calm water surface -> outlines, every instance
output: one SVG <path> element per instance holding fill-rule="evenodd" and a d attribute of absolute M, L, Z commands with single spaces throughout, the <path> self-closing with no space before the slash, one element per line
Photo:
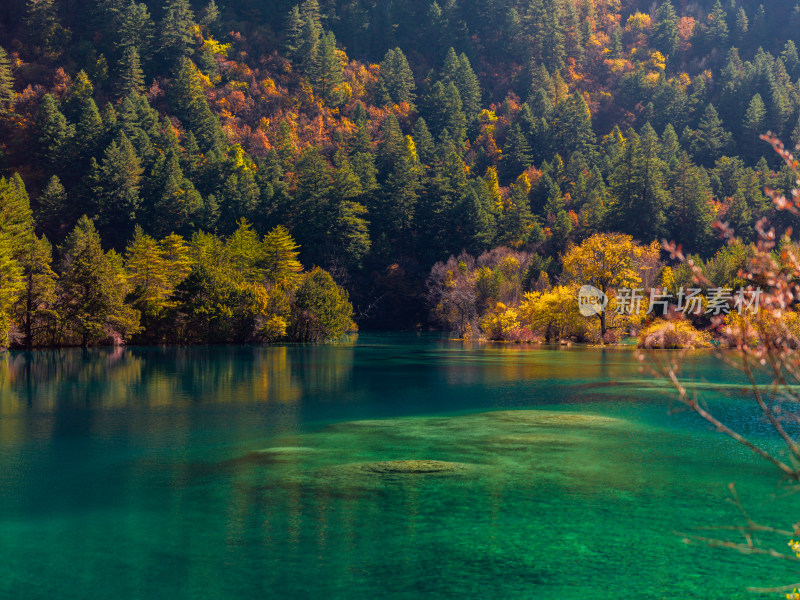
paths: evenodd
<path fill-rule="evenodd" d="M 750 598 L 745 586 L 785 584 L 800 579 L 793 565 L 683 544 L 675 532 L 696 532 L 697 527 L 738 523 L 737 509 L 724 500 L 732 480 L 755 517 L 785 527 L 798 520 L 794 498 L 777 498 L 775 473 L 687 413 L 671 413 L 667 388 L 642 373 L 630 349 L 554 349 L 463 345 L 434 336 L 362 334 L 355 344 L 321 347 L 142 348 L 11 353 L 0 358 L 0 598 L 28 599 L 427 598 L 537 599 Z M 736 399 L 723 398 L 742 382 L 709 354 L 699 353 L 686 365 L 703 397 L 733 424 L 767 445 L 773 443 L 757 415 Z M 452 472 L 413 474 L 375 472 L 372 462 L 417 459 L 457 462 Z"/>

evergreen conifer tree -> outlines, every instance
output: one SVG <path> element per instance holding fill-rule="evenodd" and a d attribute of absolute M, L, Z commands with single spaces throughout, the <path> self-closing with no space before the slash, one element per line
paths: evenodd
<path fill-rule="evenodd" d="M 420 117 L 417 120 L 412 130 L 412 136 L 415 142 L 418 156 L 420 161 L 423 165 L 431 166 L 435 159 L 435 143 L 426 122 L 424 118 Z"/>
<path fill-rule="evenodd" d="M 78 120 L 75 129 L 75 139 L 78 157 L 83 161 L 88 161 L 88 159 L 95 155 L 103 139 L 104 131 L 104 127 L 101 116 L 96 104 L 92 98 L 82 101 Z"/>
<path fill-rule="evenodd" d="M 669 0 L 660 4 L 655 14 L 655 22 L 651 37 L 651 42 L 654 48 L 661 52 L 666 56 L 670 56 L 674 54 L 677 49 L 678 43 L 678 17 L 673 6 Z"/>
<path fill-rule="evenodd" d="M 219 145 L 224 138 L 218 121 L 208 105 L 202 86 L 197 69 L 190 59 L 184 58 L 178 73 L 174 79 L 170 93 L 170 103 L 176 115 L 184 122 L 186 127 L 194 134 L 204 152 Z"/>
<path fill-rule="evenodd" d="M 432 132 L 441 140 L 445 131 L 451 140 L 460 145 L 466 136 L 466 120 L 460 95 L 454 83 L 450 82 L 446 84 L 438 80 L 433 87 L 427 101 L 426 121 Z"/>
<path fill-rule="evenodd" d="M 705 166 L 711 166 L 717 158 L 723 155 L 730 145 L 731 141 L 731 134 L 725 130 L 714 106 L 710 103 L 706 108 L 691 142 L 691 148 L 696 158 Z"/>
<path fill-rule="evenodd" d="M 216 0 L 209 0 L 209 1 L 205 8 L 203 9 L 200 23 L 209 29 L 214 34 L 219 23 L 220 13 L 219 8 L 215 1 Z"/>
<path fill-rule="evenodd" d="M 191 182 L 185 177 L 180 165 L 179 157 L 175 151 L 171 151 L 158 156 L 148 179 L 148 213 L 143 215 L 143 219 L 150 224 L 149 230 L 160 236 L 173 232 L 188 233 L 200 225 L 203 203 L 202 197 Z"/>
<path fill-rule="evenodd" d="M 90 218 L 83 216 L 66 239 L 61 249 L 61 276 L 59 280 L 59 308 L 71 335 L 83 346 L 93 345 L 112 335 L 117 335 L 124 339 L 138 330 L 139 313 L 124 303 L 129 287 L 119 256 L 103 253 L 100 237 Z"/>
<path fill-rule="evenodd" d="M 707 36 L 709 47 L 716 48 L 721 50 L 727 48 L 728 45 L 729 31 L 727 23 L 727 15 L 720 1 L 718 0 L 715 3 L 709 16 L 709 24 L 707 32 Z"/>
<path fill-rule="evenodd" d="M 53 175 L 39 196 L 36 217 L 37 229 L 41 230 L 48 236 L 53 238 L 60 237 L 61 231 L 64 224 L 73 222 L 72 206 L 68 201 L 66 190 L 57 176 Z"/>
<path fill-rule="evenodd" d="M 643 128 L 640 136 L 631 130 L 627 134 L 625 147 L 616 159 L 610 182 L 612 201 L 608 211 L 609 227 L 614 230 L 633 235 L 640 239 L 649 240 L 659 239 L 664 233 L 665 217 L 665 210 L 669 203 L 669 197 L 664 184 L 665 165 L 658 155 L 658 136 L 648 123 Z"/>
<path fill-rule="evenodd" d="M 123 133 L 109 145 L 104 154 L 102 163 L 94 164 L 89 175 L 94 198 L 96 214 L 105 234 L 113 246 L 120 247 L 128 240 L 133 231 L 141 201 L 140 190 L 143 171 L 140 160 L 128 138 Z"/>
<path fill-rule="evenodd" d="M 33 235 L 25 251 L 18 260 L 21 268 L 23 285 L 14 309 L 15 319 L 19 326 L 23 337 L 22 343 L 28 349 L 45 342 L 48 330 L 52 330 L 58 318 L 55 308 L 57 275 L 52 268 L 52 248 L 46 237 L 39 238 Z"/>
<path fill-rule="evenodd" d="M 458 91 L 465 114 L 470 120 L 477 116 L 480 110 L 481 92 L 479 83 L 466 54 L 457 55 L 452 46 L 448 51 L 443 66 L 440 80 L 445 84 L 453 83 Z"/>
<path fill-rule="evenodd" d="M 183 59 L 191 54 L 194 41 L 192 31 L 194 24 L 194 14 L 188 0 L 167 0 L 164 9 L 164 16 L 161 21 L 159 34 L 160 50 L 168 66 L 180 67 Z"/>
<path fill-rule="evenodd" d="M 11 108 L 16 97 L 14 89 L 14 79 L 8 55 L 4 49 L 0 46 L 0 114 L 7 109 Z"/>
<path fill-rule="evenodd" d="M 752 239 L 752 230 L 754 220 L 750 208 L 747 203 L 745 196 L 742 190 L 737 190 L 732 198 L 726 214 L 725 219 L 731 228 L 735 231 L 736 235 L 744 240 L 748 240 Z"/>
<path fill-rule="evenodd" d="M 741 46 L 747 39 L 750 26 L 748 17 L 744 7 L 740 7 L 737 12 L 735 33 L 736 35 L 736 42 Z"/>
<path fill-rule="evenodd" d="M 404 54 L 400 48 L 395 48 L 387 51 L 380 65 L 380 81 L 385 97 L 385 101 L 399 104 L 405 102 L 413 108 L 415 97 L 415 83 L 413 73 Z"/>
<path fill-rule="evenodd" d="M 708 250 L 713 238 L 712 224 L 714 220 L 714 212 L 710 204 L 711 194 L 708 178 L 703 169 L 693 165 L 687 153 L 683 152 L 680 157 L 671 181 L 671 203 L 667 212 L 671 239 L 679 240 L 689 252 L 701 252 Z"/>
<path fill-rule="evenodd" d="M 34 224 L 29 198 L 23 181 L 19 174 L 16 173 L 9 178 L 0 178 L 0 231 L 4 232 L 12 246 L 12 254 L 16 259 L 23 253 L 33 236 Z"/>
<path fill-rule="evenodd" d="M 124 57 L 126 49 L 136 49 L 140 59 L 151 56 L 154 33 L 154 25 L 146 4 L 131 1 L 124 9 L 119 30 L 116 34 L 116 57 Z"/>
<path fill-rule="evenodd" d="M 7 348 L 10 342 L 9 337 L 12 319 L 12 310 L 23 288 L 22 270 L 18 261 L 13 257 L 14 251 L 13 244 L 8 234 L 0 229 L 0 348 Z"/>
<path fill-rule="evenodd" d="M 531 148 L 520 127 L 519 124 L 515 124 L 509 129 L 502 153 L 502 160 L 503 174 L 506 179 L 513 179 L 530 166 L 533 161 Z"/>
<path fill-rule="evenodd" d="M 743 136 L 742 141 L 743 154 L 753 160 L 762 154 L 759 142 L 759 136 L 766 133 L 767 127 L 766 117 L 767 113 L 764 104 L 760 95 L 756 93 L 751 100 L 743 120 L 742 125 Z"/>
<path fill-rule="evenodd" d="M 142 69 L 138 50 L 133 45 L 125 49 L 119 64 L 119 70 L 116 80 L 116 91 L 118 97 L 123 98 L 133 94 L 143 94 L 145 87 L 144 73 Z"/>
<path fill-rule="evenodd" d="M 59 42 L 58 36 L 62 29 L 59 22 L 56 0 L 27 0 L 24 18 L 25 28 L 25 33 L 32 45 L 34 53 L 40 56 L 53 53 Z"/>
<path fill-rule="evenodd" d="M 283 226 L 276 226 L 265 235 L 263 241 L 264 252 L 263 257 L 263 271 L 267 280 L 273 284 L 288 287 L 295 281 L 303 268 L 298 259 L 299 253 L 299 246 Z"/>
<path fill-rule="evenodd" d="M 66 158 L 73 131 L 64 115 L 59 109 L 55 96 L 46 93 L 41 99 L 36 118 L 36 155 L 43 166 L 51 171 L 61 170 L 64 166 L 62 162 Z"/>
<path fill-rule="evenodd" d="M 342 65 L 336 46 L 336 41 L 333 33 L 329 32 L 321 37 L 319 45 L 312 62 L 310 76 L 315 92 L 328 106 L 336 107 L 341 101 Z"/>

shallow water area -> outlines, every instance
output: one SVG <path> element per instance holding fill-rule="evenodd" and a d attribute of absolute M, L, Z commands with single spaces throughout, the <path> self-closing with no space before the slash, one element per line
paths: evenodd
<path fill-rule="evenodd" d="M 791 564 L 684 544 L 675 532 L 697 532 L 697 526 L 738 524 L 737 509 L 725 501 L 731 480 L 755 517 L 783 527 L 795 522 L 793 497 L 774 498 L 778 478 L 768 467 L 688 413 L 671 413 L 668 387 L 641 372 L 630 348 L 550 348 L 461 344 L 433 335 L 362 334 L 357 341 L 338 346 L 194 348 L 141 348 L 10 353 L 0 363 L 0 598 L 458 598 L 750 598 L 744 587 L 790 583 L 797 577 Z M 722 395 L 743 383 L 708 352 L 697 352 L 685 365 L 699 392 L 731 423 L 768 445 L 769 431 L 746 404 Z"/>

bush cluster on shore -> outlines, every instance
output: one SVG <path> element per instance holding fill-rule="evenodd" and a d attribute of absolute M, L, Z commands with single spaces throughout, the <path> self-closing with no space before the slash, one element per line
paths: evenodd
<path fill-rule="evenodd" d="M 737 292 L 750 284 L 740 275 L 753 259 L 755 248 L 736 239 L 706 261 L 696 255 L 672 268 L 663 257 L 659 244 L 641 245 L 630 236 L 612 233 L 594 235 L 578 245 L 568 247 L 559 259 L 557 279 L 552 283 L 545 269 L 549 267 L 537 255 L 501 247 L 476 258 L 464 252 L 434 266 L 426 283 L 432 318 L 461 338 L 513 342 L 544 342 L 613 343 L 627 337 L 637 338 L 641 347 L 664 348 L 705 348 L 725 336 L 725 328 L 739 328 L 745 341 L 767 331 L 788 339 L 800 339 L 800 315 L 789 306 L 783 311 L 760 311 L 757 304 L 744 312 L 734 304 Z M 608 302 L 603 313 L 584 317 L 579 310 L 578 298 L 580 287 L 589 284 L 606 293 Z M 709 295 L 715 290 L 728 290 L 727 311 L 715 318 L 715 310 L 709 310 Z M 699 305 L 688 311 L 678 306 L 677 290 L 698 290 Z M 779 263 L 797 250 L 793 242 L 785 239 L 773 253 Z M 618 293 L 625 288 L 638 290 L 640 301 L 631 307 Z M 672 298 L 650 306 L 651 292 L 659 298 Z"/>
<path fill-rule="evenodd" d="M 699 330 L 691 325 L 688 321 L 683 320 L 667 321 L 658 319 L 642 330 L 639 339 L 639 346 L 643 348 L 662 349 L 711 348 L 712 335 L 706 331 Z"/>

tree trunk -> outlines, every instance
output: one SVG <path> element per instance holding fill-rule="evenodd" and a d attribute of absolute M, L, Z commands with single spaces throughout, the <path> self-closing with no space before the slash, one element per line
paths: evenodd
<path fill-rule="evenodd" d="M 604 345 L 606 330 L 607 332 L 606 325 L 606 321 L 605 308 L 604 306 L 599 314 L 601 335 L 601 345 Z M 602 283 L 601 290 L 605 296 L 606 293 L 606 285 Z"/>
<path fill-rule="evenodd" d="M 25 346 L 27 350 L 31 350 L 33 345 L 32 332 L 33 299 L 32 297 L 33 275 L 31 271 L 28 277 L 27 295 L 26 302 L 26 309 L 24 329 L 25 329 Z"/>

